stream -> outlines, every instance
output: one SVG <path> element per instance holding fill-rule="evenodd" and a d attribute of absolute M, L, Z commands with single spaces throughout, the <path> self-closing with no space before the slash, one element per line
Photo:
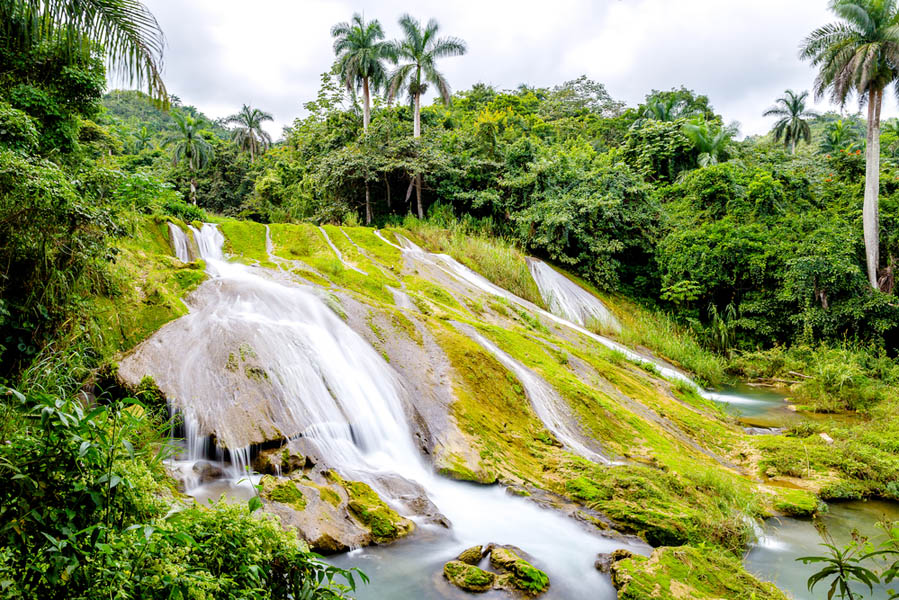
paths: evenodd
<path fill-rule="evenodd" d="M 359 600 L 471 598 L 468 594 L 448 584 L 442 576 L 443 564 L 471 546 L 490 543 L 511 544 L 523 549 L 551 578 L 546 600 L 613 600 L 617 595 L 608 578 L 592 566 L 597 554 L 624 548 L 646 555 L 651 550 L 642 543 L 599 534 L 594 528 L 526 499 L 508 494 L 502 486 L 479 486 L 438 477 L 416 448 L 402 405 L 409 401 L 393 368 L 309 288 L 271 279 L 255 268 L 227 261 L 222 252 L 223 237 L 214 225 L 192 228 L 193 240 L 177 227 L 170 228 L 176 255 L 187 262 L 194 247 L 206 262 L 210 281 L 204 284 L 205 294 L 196 294 L 187 316 L 167 328 L 166 338 L 156 344 L 187 348 L 198 335 L 224 340 L 229 333 L 240 332 L 252 347 L 252 358 L 270 368 L 278 399 L 259 399 L 259 407 L 238 406 L 221 367 L 232 359 L 225 348 L 205 349 L 195 346 L 183 361 L 168 362 L 162 372 L 174 388 L 185 426 L 185 452 L 169 466 L 182 473 L 188 492 L 201 502 L 224 496 L 243 503 L 255 492 L 244 468 L 250 463 L 248 430 L 265 427 L 307 437 L 340 472 L 368 483 L 387 499 L 393 499 L 379 481 L 384 474 L 396 474 L 420 485 L 452 526 L 448 529 L 418 517 L 416 534 L 389 545 L 367 547 L 331 557 L 327 561 L 342 568 L 359 567 L 373 582 L 357 590 Z M 500 296 L 640 362 L 653 362 L 665 376 L 690 382 L 685 374 L 584 328 L 586 321 L 601 321 L 609 329 L 618 324 L 598 299 L 538 260 L 529 263 L 550 313 L 498 287 L 446 255 L 428 253 L 400 237 L 401 248 L 410 260 L 425 262 L 476 288 Z M 759 540 L 746 554 L 745 566 L 761 578 L 771 580 L 799 599 L 810 598 L 804 583 L 815 568 L 794 561 L 797 557 L 820 553 L 819 537 L 810 520 L 769 519 Z M 610 461 L 565 424 L 561 403 L 546 383 L 480 336 L 472 336 L 517 375 L 542 421 L 572 451 L 602 464 Z M 699 390 L 750 427 L 785 427 L 804 418 L 789 410 L 783 396 L 766 389 L 738 386 L 712 392 Z M 897 506 L 873 501 L 833 505 L 824 520 L 839 543 L 846 541 L 853 527 L 872 537 L 878 533 L 874 523 L 885 515 L 899 519 Z M 204 431 L 215 430 L 230 452 L 216 457 L 224 476 L 208 483 L 192 477 L 198 463 L 209 458 Z M 482 598 L 508 597 L 502 592 L 487 592 Z M 271 422 L 260 422 L 259 414 L 267 414 Z"/>

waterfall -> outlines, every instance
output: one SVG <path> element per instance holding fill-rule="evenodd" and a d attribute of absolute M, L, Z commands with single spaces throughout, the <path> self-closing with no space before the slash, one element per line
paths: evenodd
<path fill-rule="evenodd" d="M 190 314 L 164 327 L 140 352 L 160 352 L 154 374 L 168 392 L 183 418 L 189 456 L 202 457 L 207 434 L 214 432 L 231 456 L 231 477 L 248 479 L 244 470 L 249 461 L 249 440 L 260 431 L 287 438 L 298 434 L 310 440 L 328 465 L 347 477 L 366 481 L 391 503 L 390 492 L 378 486 L 378 475 L 393 473 L 420 483 L 434 503 L 452 524 L 451 532 L 420 522 L 423 538 L 416 553 L 436 563 L 405 576 L 403 586 L 382 597 L 401 597 L 414 580 L 415 590 L 433 589 L 432 574 L 465 547 L 490 542 L 514 544 L 533 554 L 552 579 L 553 590 L 548 597 L 579 599 L 614 598 L 614 590 L 592 566 L 596 553 L 623 547 L 645 553 L 645 547 L 600 536 L 569 517 L 528 500 L 506 494 L 501 486 L 481 487 L 437 477 L 416 448 L 404 407 L 408 399 L 398 373 L 359 335 L 332 312 L 310 288 L 269 279 L 264 269 L 226 261 L 222 251 L 223 236 L 213 224 L 192 231 L 210 277 L 192 298 Z M 234 381 L 228 344 L 239 340 L 246 344 L 246 365 L 261 369 L 270 392 L 263 398 L 249 397 Z M 540 384 L 528 381 L 532 394 Z M 243 351 L 232 362 L 241 365 Z M 565 430 L 559 427 L 556 434 L 566 438 Z"/>
<path fill-rule="evenodd" d="M 176 257 L 180 260 L 185 263 L 191 262 L 190 247 L 190 243 L 187 235 L 180 227 L 169 221 L 168 224 L 168 229 L 171 242 Z"/>
<path fill-rule="evenodd" d="M 620 331 L 620 324 L 604 304 L 592 294 L 563 275 L 544 262 L 534 258 L 527 258 L 530 271 L 544 300 L 552 313 L 564 318 L 580 326 L 588 326 L 594 323 L 606 329 L 614 331 Z"/>
<path fill-rule="evenodd" d="M 604 336 L 597 334 L 570 320 L 564 315 L 544 310 L 530 302 L 494 284 L 481 275 L 475 272 L 448 255 L 427 252 L 400 234 L 396 234 L 403 252 L 412 259 L 436 266 L 459 281 L 473 286 L 487 293 L 498 296 L 516 304 L 531 312 L 590 338 L 608 348 L 623 355 L 629 360 L 639 363 L 653 365 L 662 376 L 671 380 L 684 382 L 694 387 L 702 397 L 718 402 L 734 404 L 754 402 L 736 395 L 718 393 L 703 389 L 684 373 L 663 362 L 650 358 Z M 379 234 L 378 237 L 388 244 L 395 245 Z"/>
<path fill-rule="evenodd" d="M 323 227 L 319 226 L 318 228 L 329 246 L 339 260 L 345 268 L 353 270 L 366 276 L 366 273 L 360 269 L 345 260 L 342 254 L 330 238 Z"/>
<path fill-rule="evenodd" d="M 582 441 L 583 435 L 576 430 L 576 418 L 570 415 L 565 402 L 552 387 L 531 370 L 504 352 L 494 344 L 470 328 L 465 328 L 465 333 L 496 357 L 502 364 L 516 376 L 521 383 L 537 416 L 561 443 L 572 451 L 588 459 L 605 464 L 613 464 L 610 459 L 589 448 Z"/>

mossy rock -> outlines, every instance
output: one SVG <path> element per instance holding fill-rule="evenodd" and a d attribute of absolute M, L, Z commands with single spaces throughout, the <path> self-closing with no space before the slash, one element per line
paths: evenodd
<path fill-rule="evenodd" d="M 535 567 L 521 556 L 517 550 L 511 547 L 491 546 L 489 547 L 490 555 L 490 562 L 493 567 L 506 573 L 502 578 L 503 587 L 510 587 L 516 590 L 535 595 L 546 591 L 549 586 L 549 578 L 546 573 Z"/>
<path fill-rule="evenodd" d="M 818 513 L 821 503 L 815 495 L 808 491 L 796 489 L 780 489 L 773 503 L 774 509 L 785 515 L 795 517 L 811 517 Z"/>
<path fill-rule="evenodd" d="M 786 600 L 786 596 L 771 583 L 761 582 L 748 573 L 738 559 L 710 546 L 701 549 L 689 546 L 667 547 L 656 549 L 649 558 L 634 555 L 626 556 L 611 565 L 612 581 L 618 591 L 618 600 L 644 600 L 650 598 L 664 600 L 678 600 L 686 598 L 693 600 Z"/>
<path fill-rule="evenodd" d="M 477 565 L 483 557 L 483 547 L 480 545 L 476 545 L 463 551 L 457 558 L 457 560 L 471 565 Z"/>
<path fill-rule="evenodd" d="M 463 590 L 470 592 L 486 592 L 492 588 L 496 579 L 496 575 L 492 572 L 486 571 L 474 565 L 458 560 L 448 561 L 444 566 L 443 571 L 444 575 L 449 582 Z"/>
<path fill-rule="evenodd" d="M 274 477 L 269 476 L 265 476 L 259 481 L 262 488 L 262 494 L 266 499 L 288 505 L 297 510 L 305 510 L 307 502 L 305 497 L 292 480 L 281 481 Z"/>
<path fill-rule="evenodd" d="M 415 525 L 409 520 L 401 516 L 388 506 L 374 491 L 369 485 L 363 482 L 343 480 L 335 471 L 329 471 L 327 476 L 331 481 L 340 485 L 345 489 L 349 498 L 348 507 L 349 512 L 360 522 L 370 530 L 373 541 L 378 544 L 389 543 L 412 532 Z"/>

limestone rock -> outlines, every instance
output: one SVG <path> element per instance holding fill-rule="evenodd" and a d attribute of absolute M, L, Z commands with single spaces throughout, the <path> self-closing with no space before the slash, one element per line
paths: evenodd
<path fill-rule="evenodd" d="M 484 555 L 482 545 L 478 545 L 467 549 L 460 553 L 456 560 L 472 565 L 476 565 L 480 562 Z"/>
<path fill-rule="evenodd" d="M 489 590 L 493 587 L 496 580 L 496 576 L 493 572 L 486 571 L 474 565 L 458 560 L 448 561 L 444 566 L 443 571 L 444 575 L 449 582 L 463 590 L 470 592 L 485 592 Z"/>
<path fill-rule="evenodd" d="M 828 445 L 832 445 L 834 442 L 833 438 L 830 437 L 827 433 L 821 432 L 820 434 L 819 432 L 819 437 Z"/>

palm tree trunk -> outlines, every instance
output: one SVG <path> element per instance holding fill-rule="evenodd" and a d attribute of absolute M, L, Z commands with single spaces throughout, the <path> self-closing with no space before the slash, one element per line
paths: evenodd
<path fill-rule="evenodd" d="M 873 288 L 877 289 L 877 273 L 879 265 L 879 209 L 878 202 L 879 180 L 880 144 L 880 116 L 883 90 L 874 89 L 869 92 L 868 105 L 865 188 L 863 210 L 863 226 L 866 255 L 867 270 L 869 282 Z"/>
<path fill-rule="evenodd" d="M 421 97 L 420 93 L 416 93 L 414 99 L 414 138 L 419 139 L 421 134 L 420 115 L 420 103 Z M 421 197 L 421 192 L 422 178 L 420 172 L 415 175 L 416 196 L 417 202 L 417 210 L 419 219 L 424 219 Z"/>
<path fill-rule="evenodd" d="M 796 141 L 795 137 L 794 137 L 791 142 L 791 155 L 795 155 L 796 147 Z"/>
<path fill-rule="evenodd" d="M 370 225 L 372 218 L 372 214 L 370 202 L 370 190 L 369 183 L 366 179 L 365 186 L 365 198 L 366 220 L 366 225 Z"/>
<path fill-rule="evenodd" d="M 367 132 L 370 121 L 370 102 L 369 81 L 367 77 L 363 77 L 363 130 L 365 134 Z"/>
<path fill-rule="evenodd" d="M 196 196 L 197 188 L 197 183 L 196 179 L 192 177 L 190 181 L 190 193 L 191 199 L 194 205 L 198 204 L 197 203 L 197 194 Z"/>

